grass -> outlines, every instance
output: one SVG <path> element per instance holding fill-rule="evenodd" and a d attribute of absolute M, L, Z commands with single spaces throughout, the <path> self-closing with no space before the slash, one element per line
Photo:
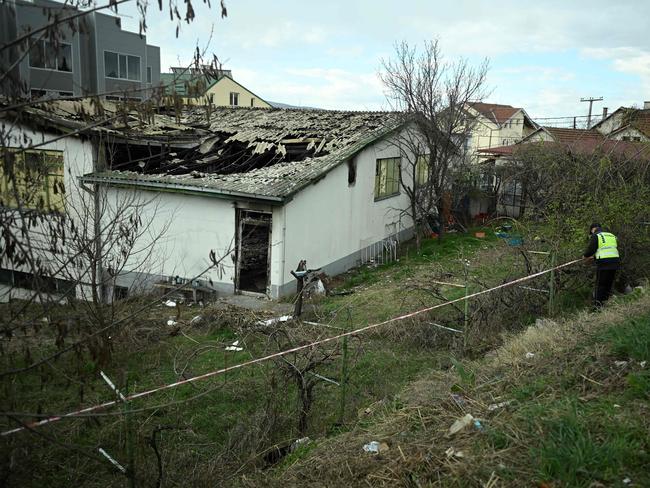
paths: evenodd
<path fill-rule="evenodd" d="M 366 486 L 374 481 L 384 485 L 441 486 L 559 487 L 650 486 L 650 437 L 648 372 L 650 357 L 650 295 L 637 294 L 623 300 L 619 299 L 603 312 L 592 314 L 582 312 L 541 328 L 532 327 L 522 333 L 511 336 L 502 347 L 486 358 L 473 361 L 454 359 L 450 371 L 425 373 L 400 393 L 402 402 L 354 429 L 322 442 L 306 456 L 291 466 L 277 471 L 261 480 L 274 486 L 300 486 L 324 478 L 333 486 Z M 471 429 L 451 437 L 445 435 L 450 425 L 467 412 L 482 419 L 483 431 Z M 388 443 L 392 450 L 380 456 L 365 456 L 358 450 L 363 441 L 379 439 Z M 446 452 L 449 447 L 465 452 L 465 458 L 449 457 Z M 452 392 L 462 397 L 464 403 L 461 408 L 449 397 Z M 487 406 L 505 401 L 510 404 L 491 410 Z"/>
<path fill-rule="evenodd" d="M 271 362 L 193 385 L 187 385 L 131 403 L 131 409 L 149 408 L 135 415 L 138 473 L 156 476 L 153 452 L 147 440 L 157 426 L 170 427 L 159 440 L 165 461 L 174 465 L 167 482 L 170 486 L 211 483 L 242 465 L 249 471 L 259 465 L 259 455 L 273 443 L 282 444 L 296 437 L 297 388 L 292 381 L 284 382 Z M 340 288 L 355 291 L 351 295 L 327 297 L 317 304 L 318 320 L 339 327 L 358 327 L 442 301 L 421 289 L 433 279 L 460 283 L 467 269 L 472 291 L 525 273 L 518 252 L 489 233 L 484 240 L 468 234 L 448 234 L 443 241 L 425 240 L 419 254 L 408 248 L 397 263 L 373 267 L 363 267 L 348 274 Z M 433 347 L 416 336 L 404 335 L 404 324 L 364 337 L 363 341 L 351 340 L 352 355 L 344 424 L 338 425 L 340 388 L 324 381 L 317 385 L 308 436 L 319 439 L 315 445 L 298 449 L 282 462 L 278 473 L 308 461 L 330 439 L 355 433 L 355 427 L 368 427 L 380 417 L 409 410 L 409 404 L 401 399 L 404 388 L 422 376 L 453 367 L 458 376 L 453 382 L 463 394 L 480 386 L 483 379 L 480 369 L 457 358 L 452 360 L 446 346 Z M 168 337 L 165 325 L 169 309 L 156 309 L 143 321 L 155 332 L 151 340 L 118 348 L 106 372 L 123 390 L 138 391 L 179 380 L 178 373 L 192 353 L 201 347 L 203 352 L 192 357 L 187 376 L 197 375 L 269 353 L 263 340 L 246 335 L 245 351 L 225 354 L 223 347 L 239 337 L 226 318 L 213 328 L 185 329 L 189 336 Z M 76 376 L 78 366 L 72 358 L 23 376 L 19 381 L 5 386 L 6 397 L 24 412 L 61 412 L 106 399 L 110 392 L 98 377 L 91 359 L 81 364 L 83 385 L 68 381 L 67 376 Z M 36 469 L 22 463 L 15 475 L 23 486 L 68 485 L 104 486 L 123 483 L 123 478 L 104 462 L 71 455 L 68 447 L 38 449 L 29 437 L 20 437 L 3 447 L 3 454 L 26 448 Z M 126 458 L 122 415 L 76 420 L 54 424 L 48 431 L 71 446 L 79 446 L 92 453 L 101 445 L 120 459 Z M 511 392 L 520 402 L 544 394 L 550 386 L 541 380 L 538 386 Z M 340 379 L 340 359 L 317 371 L 328 378 Z M 511 436 L 491 428 L 490 433 L 494 445 L 506 445 Z M 462 296 L 464 289 L 441 286 L 441 291 L 447 299 Z M 647 377 L 630 376 L 629 383 L 641 393 Z M 427 433 L 426 413 L 411 428 L 421 433 Z M 436 385 L 420 393 L 428 399 L 439 398 L 440 392 Z M 180 321 L 187 323 L 197 311 L 184 308 Z M 371 415 L 358 414 L 370 405 L 379 405 Z M 456 316 L 447 310 L 440 313 L 440 320 Z M 278 418 L 276 424 L 266 425 L 271 412 Z M 233 467 L 229 455 L 236 451 L 240 456 Z M 49 341 L 37 351 L 54 350 Z M 61 469 L 50 469 L 68 457 Z M 24 359 L 17 358 L 11 366 L 19 366 Z M 199 394 L 193 401 L 175 404 Z"/>

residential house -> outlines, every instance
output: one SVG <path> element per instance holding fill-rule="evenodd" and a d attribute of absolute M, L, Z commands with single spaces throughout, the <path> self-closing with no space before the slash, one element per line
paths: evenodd
<path fill-rule="evenodd" d="M 0 4 L 0 45 L 8 43 L 29 32 L 35 32 L 29 37 L 30 51 L 21 59 L 22 53 L 16 45 L 0 51 L 0 71 L 12 73 L 0 85 L 0 93 L 12 96 L 50 97 L 100 95 L 109 99 L 127 98 L 139 100 L 149 97 L 160 80 L 160 48 L 147 44 L 145 35 L 129 32 L 121 29 L 121 18 L 99 12 L 90 12 L 59 25 L 60 35 L 37 30 L 52 23 L 55 18 L 61 19 L 79 14 L 80 10 L 73 5 L 47 0 L 11 0 Z"/>
<path fill-rule="evenodd" d="M 105 202 L 119 202 L 135 194 L 152 203 L 138 208 L 138 216 L 151 230 L 137 244 L 151 247 L 151 261 L 146 268 L 127 265 L 119 274 L 111 270 L 113 294 L 131 292 L 180 278 L 222 294 L 253 293 L 276 297 L 295 292 L 295 281 L 291 273 L 303 259 L 309 268 L 319 268 L 332 276 L 372 259 L 387 246 L 410 236 L 414 223 L 403 213 L 410 203 L 399 184 L 400 149 L 392 140 L 402 128 L 402 119 L 393 113 L 274 109 L 216 108 L 207 122 L 204 109 L 184 111 L 181 121 L 162 115 L 140 117 L 136 112 L 112 119 L 111 104 L 107 104 L 101 120 L 111 121 L 88 129 L 83 136 L 60 139 L 47 150 L 60 150 L 58 178 L 63 178 L 67 191 L 65 212 L 73 210 L 72 191 L 93 191 Z M 24 130 L 30 130 L 35 137 L 55 137 L 57 124 L 65 124 L 68 131 L 89 122 L 90 107 L 76 107 L 70 102 L 59 102 L 52 108 L 29 107 Z M 4 286 L 17 285 L 12 273 L 26 271 L 18 269 L 4 272 Z M 211 267 L 210 254 L 223 258 L 222 267 Z"/>
<path fill-rule="evenodd" d="M 508 105 L 478 102 L 468 104 L 466 108 L 473 125 L 470 136 L 466 142 L 466 153 L 475 162 L 481 162 L 485 159 L 480 151 L 485 149 L 515 144 L 523 139 L 536 130 L 538 126 L 528 115 L 524 109 Z"/>
<path fill-rule="evenodd" d="M 34 261 L 50 262 L 55 269 L 56 252 L 66 253 L 62 248 L 53 252 L 53 240 L 49 238 L 52 229 L 49 225 L 57 215 L 64 214 L 75 195 L 66 195 L 64 189 L 74 187 L 76 176 L 93 170 L 96 153 L 90 140 L 78 136 L 62 137 L 60 136 L 81 127 L 81 123 L 68 123 L 31 108 L 20 114 L 20 122 L 15 120 L 11 111 L 1 110 L 0 119 L 4 144 L 0 148 L 0 230 L 0 303 L 17 298 L 29 298 L 35 289 L 55 295 L 65 295 L 75 285 L 61 273 L 53 273 L 43 277 L 28 263 L 18 264 L 9 257 L 7 234 L 25 231 L 24 237 Z M 22 217 L 16 210 L 18 204 L 24 210 L 23 215 L 30 222 L 23 226 Z M 11 163 L 16 179 L 10 178 L 7 169 Z M 5 161 L 5 157 L 12 161 Z"/>
<path fill-rule="evenodd" d="M 645 101 L 642 109 L 621 107 L 593 126 L 592 128 L 604 135 L 609 139 L 627 141 L 645 142 L 650 141 L 650 101 Z"/>
<path fill-rule="evenodd" d="M 518 152 L 533 146 L 559 148 L 569 153 L 576 154 L 595 154 L 610 155 L 632 159 L 637 158 L 650 158 L 650 146 L 641 144 L 638 140 L 618 139 L 622 131 L 615 129 L 609 134 L 605 134 L 596 127 L 589 129 L 575 129 L 551 127 L 540 127 L 517 144 L 479 150 L 485 160 L 493 163 L 496 168 L 515 158 Z M 519 216 L 523 203 L 523 189 L 520 182 L 514 180 L 500 181 L 497 210 L 501 214 L 515 217 Z M 605 125 L 600 127 L 603 131 L 609 126 Z"/>
<path fill-rule="evenodd" d="M 160 77 L 165 89 L 165 95 L 176 95 L 180 97 L 185 105 L 211 105 L 221 107 L 251 107 L 272 108 L 270 104 L 233 79 L 231 70 L 212 70 L 205 67 L 199 69 L 195 68 L 171 67 L 171 73 L 161 73 Z"/>
<path fill-rule="evenodd" d="M 386 240 L 402 239 L 411 233 L 413 224 L 403 213 L 410 202 L 399 186 L 400 150 L 390 139 L 400 126 L 400 118 L 391 113 L 272 109 L 263 110 L 218 108 L 211 116 L 207 131 L 196 148 L 184 153 L 166 154 L 143 165 L 116 163 L 118 168 L 83 176 L 84 184 L 102 186 L 112 199 L 133 191 L 158 197 L 156 207 L 142 212 L 142 217 L 158 229 L 169 227 L 160 244 L 156 266 L 149 271 L 152 278 L 176 276 L 187 279 L 200 276 L 201 281 L 221 293 L 249 292 L 278 297 L 295 292 L 295 281 L 291 273 L 303 259 L 309 268 L 319 268 L 333 276 L 363 262 L 381 250 Z M 193 110 L 181 122 L 190 127 L 206 127 L 204 110 Z M 214 268 L 202 274 L 210 264 L 208 257 L 211 250 L 218 256 L 228 256 L 223 273 Z M 130 287 L 131 276 L 124 276 L 118 286 Z"/>

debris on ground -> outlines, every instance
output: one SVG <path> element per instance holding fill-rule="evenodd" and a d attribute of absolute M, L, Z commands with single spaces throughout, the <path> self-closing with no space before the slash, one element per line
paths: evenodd
<path fill-rule="evenodd" d="M 174 326 L 178 323 L 175 320 L 171 319 L 170 318 L 167 322 L 167 325 L 170 326 Z"/>
<path fill-rule="evenodd" d="M 194 316 L 190 321 L 190 325 L 197 325 L 203 321 L 203 317 L 200 315 L 196 315 L 198 316 Z"/>
<path fill-rule="evenodd" d="M 225 350 L 228 351 L 242 351 L 244 347 L 240 347 L 239 344 L 239 340 L 237 340 L 233 342 L 232 345 L 225 347 Z"/>
<path fill-rule="evenodd" d="M 168 300 L 163 304 L 169 307 L 176 307 L 177 305 L 176 301 Z"/>
<path fill-rule="evenodd" d="M 453 447 L 449 447 L 445 452 L 447 458 L 461 458 L 465 457 L 465 455 L 462 450 L 457 450 Z"/>
<path fill-rule="evenodd" d="M 502 408 L 507 406 L 512 403 L 512 399 L 507 401 L 500 402 L 498 403 L 490 404 L 488 407 L 488 411 L 494 411 Z"/>
<path fill-rule="evenodd" d="M 447 434 L 448 437 L 454 435 L 472 425 L 475 419 L 472 415 L 468 413 L 468 414 L 457 420 L 451 425 Z"/>
<path fill-rule="evenodd" d="M 454 402 L 459 408 L 463 408 L 466 404 L 466 402 L 463 396 L 452 392 L 451 397 Z"/>
<path fill-rule="evenodd" d="M 290 448 L 290 452 L 293 452 L 300 447 L 304 445 L 308 445 L 311 441 L 310 437 L 304 437 L 302 438 L 297 439 L 291 444 Z"/>
<path fill-rule="evenodd" d="M 527 352 L 525 355 L 525 356 L 526 359 L 530 359 L 534 358 L 535 354 L 531 352 Z"/>
<path fill-rule="evenodd" d="M 363 451 L 376 454 L 387 451 L 390 449 L 387 443 L 383 442 L 375 441 L 371 441 L 363 446 Z"/>
<path fill-rule="evenodd" d="M 628 362 L 629 361 L 614 361 L 614 365 L 618 367 L 623 368 L 627 366 Z"/>
<path fill-rule="evenodd" d="M 269 326 L 275 324 L 289 321 L 293 319 L 293 316 L 289 315 L 284 315 L 282 316 L 273 318 L 265 320 L 259 321 L 258 320 L 257 325 Z"/>

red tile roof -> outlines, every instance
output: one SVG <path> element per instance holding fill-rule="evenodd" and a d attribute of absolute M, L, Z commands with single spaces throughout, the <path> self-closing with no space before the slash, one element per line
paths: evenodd
<path fill-rule="evenodd" d="M 632 120 L 630 121 L 630 125 L 638 130 L 650 138 L 650 109 L 644 109 L 642 110 L 638 110 L 633 116 Z"/>
<path fill-rule="evenodd" d="M 580 139 L 575 139 L 571 141 L 558 142 L 550 141 L 541 141 L 524 143 L 479 150 L 478 152 L 485 155 L 504 156 L 510 156 L 519 151 L 524 150 L 528 147 L 536 147 L 545 146 L 550 148 L 555 147 L 562 147 L 571 153 L 587 155 L 591 154 L 598 153 L 629 159 L 639 159 L 650 160 L 650 145 L 640 142 L 611 140 L 602 138 L 587 137 Z"/>
<path fill-rule="evenodd" d="M 519 108 L 513 107 L 509 105 L 494 104 L 478 102 L 468 104 L 472 108 L 488 119 L 497 123 L 497 124 L 501 124 L 509 120 L 517 111 L 522 110 Z"/>
<path fill-rule="evenodd" d="M 587 140 L 603 141 L 605 138 L 601 133 L 596 130 L 590 129 L 591 130 L 579 129 L 560 128 L 552 127 L 543 127 L 543 129 L 549 133 L 556 142 L 564 144 L 571 144 Z"/>

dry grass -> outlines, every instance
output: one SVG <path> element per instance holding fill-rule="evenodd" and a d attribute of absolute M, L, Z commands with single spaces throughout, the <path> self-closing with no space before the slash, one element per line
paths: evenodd
<path fill-rule="evenodd" d="M 538 481 L 528 456 L 536 443 L 513 418 L 518 406 L 512 395 L 513 389 L 535 384 L 536 378 L 559 377 L 567 372 L 572 382 L 569 388 L 583 402 L 625 388 L 625 377 L 616 370 L 605 346 L 589 342 L 604 329 L 650 312 L 650 294 L 646 294 L 633 301 L 614 303 L 599 314 L 582 312 L 554 323 L 548 322 L 542 327 L 529 327 L 524 332 L 508 336 L 501 347 L 482 359 L 461 364 L 445 372 L 433 372 L 410 384 L 395 401 L 385 402 L 360 421 L 354 430 L 318 442 L 316 447 L 288 462 L 274 472 L 241 481 L 243 486 L 376 486 L 514 486 L 531 486 Z M 473 428 L 449 438 L 446 434 L 450 425 L 468 412 L 490 428 L 479 434 Z M 561 401 L 565 392 L 555 384 L 530 393 L 533 399 Z M 391 450 L 377 455 L 364 453 L 361 446 L 372 440 L 386 442 Z M 490 411 L 489 405 L 509 400 L 515 403 Z M 463 452 L 465 457 L 459 458 L 445 454 L 450 447 Z M 452 390 L 462 396 L 464 404 L 460 405 L 451 397 Z M 498 432 L 502 440 L 487 440 L 491 432 Z"/>

